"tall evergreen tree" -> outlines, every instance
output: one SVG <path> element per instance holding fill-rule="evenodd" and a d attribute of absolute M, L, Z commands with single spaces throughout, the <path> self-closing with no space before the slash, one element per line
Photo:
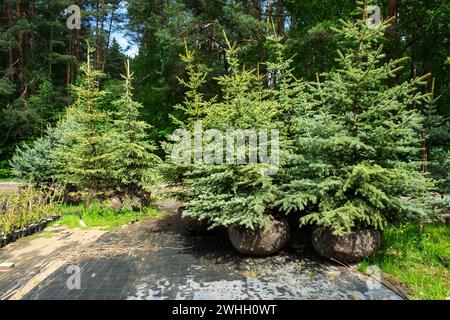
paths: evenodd
<path fill-rule="evenodd" d="M 105 67 L 105 73 L 109 75 L 113 79 L 120 79 L 123 72 L 123 65 L 125 64 L 126 58 L 118 41 L 114 38 L 109 49 L 108 62 Z"/>

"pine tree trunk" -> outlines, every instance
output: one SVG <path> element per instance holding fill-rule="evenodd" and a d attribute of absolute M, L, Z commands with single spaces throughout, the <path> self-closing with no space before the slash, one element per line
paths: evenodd
<path fill-rule="evenodd" d="M 22 75 L 22 71 L 24 68 L 25 63 L 24 58 L 25 60 L 24 47 L 24 34 L 22 30 L 20 30 L 18 36 L 17 35 L 18 51 L 18 65 L 17 70 L 19 86 L 21 94 L 21 96 L 25 98 L 27 93 L 27 91 L 25 87 L 24 86 L 24 82 L 20 75 Z M 22 12 L 20 4 L 20 2 L 17 2 L 16 7 L 16 16 L 18 22 L 22 17 Z"/>
<path fill-rule="evenodd" d="M 95 32 L 97 39 L 97 44 L 96 51 L 95 60 L 98 64 L 99 58 L 99 49 L 100 35 L 99 31 L 100 25 L 100 18 L 99 14 L 100 2 L 97 0 L 96 11 L 96 32 Z"/>
<path fill-rule="evenodd" d="M 103 60 L 102 71 L 104 71 L 108 59 L 108 55 L 110 47 L 111 37 L 113 22 L 115 17 L 115 13 L 117 9 L 117 1 L 115 1 L 113 6 L 111 14 L 111 18 L 109 24 L 107 36 L 107 40 L 106 47 L 104 54 Z"/>
<path fill-rule="evenodd" d="M 31 19 L 33 23 L 35 22 L 36 18 L 36 5 L 35 0 L 32 0 L 31 3 Z M 30 48 L 31 50 L 35 50 L 36 48 L 36 36 L 35 32 L 31 32 L 30 44 Z"/>
<path fill-rule="evenodd" d="M 66 66 L 66 83 L 67 87 L 69 87 L 71 83 L 72 75 L 72 63 L 69 61 L 67 61 Z M 71 56 L 72 54 L 72 30 L 70 30 L 69 33 L 68 41 L 66 51 L 67 56 Z M 68 89 L 68 94 L 70 94 L 69 91 Z"/>
<path fill-rule="evenodd" d="M 10 70 L 8 75 L 10 80 L 13 81 L 14 79 L 14 75 L 12 72 L 14 55 L 13 50 L 11 46 L 8 46 L 8 67 Z M 11 6 L 10 1 L 8 1 L 7 6 L 8 26 L 9 29 L 11 29 L 13 24 L 13 18 L 11 10 Z"/>
<path fill-rule="evenodd" d="M 81 62 L 82 60 L 81 46 L 80 31 L 78 28 L 76 31 L 76 53 L 77 61 Z M 82 7 L 81 0 L 77 0 L 77 4 L 80 8 L 82 11 Z"/>
<path fill-rule="evenodd" d="M 268 33 L 270 32 L 271 18 L 272 4 L 272 0 L 267 0 L 266 15 L 266 32 Z"/>
<path fill-rule="evenodd" d="M 100 37 L 98 39 L 98 54 L 99 60 L 98 60 L 100 63 L 103 55 L 103 40 L 105 21 L 105 16 L 106 15 L 102 14 L 101 21 L 100 33 Z"/>
<path fill-rule="evenodd" d="M 49 34 L 49 45 L 48 62 L 48 67 L 50 74 L 52 73 L 53 59 L 53 40 L 54 34 L 53 27 L 51 24 Z"/>
<path fill-rule="evenodd" d="M 23 32 L 21 31 L 20 30 L 17 38 L 18 46 L 18 65 L 19 73 L 23 68 L 24 60 L 23 62 L 24 57 L 23 46 Z M 16 16 L 17 20 L 20 20 L 21 18 L 21 11 L 20 2 L 17 2 L 16 7 Z"/>
<path fill-rule="evenodd" d="M 277 17 L 277 31 L 278 35 L 283 36 L 284 36 L 285 32 L 285 24 L 284 7 L 281 1 L 277 1 L 276 4 L 276 12 L 275 10 Z"/>
<path fill-rule="evenodd" d="M 392 24 L 392 25 L 396 25 L 398 17 L 398 0 L 389 0 L 388 5 L 388 15 L 389 17 L 393 17 Z"/>
<path fill-rule="evenodd" d="M 254 14 L 253 16 L 260 21 L 262 20 L 262 0 L 253 0 L 253 8 Z"/>

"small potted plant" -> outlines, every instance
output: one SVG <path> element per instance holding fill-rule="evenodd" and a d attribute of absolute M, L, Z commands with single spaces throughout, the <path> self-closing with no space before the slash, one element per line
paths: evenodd
<path fill-rule="evenodd" d="M 0 213 L 0 248 L 4 246 L 6 246 L 6 240 L 7 240 L 5 231 L 6 229 L 5 221 L 1 212 Z"/>
<path fill-rule="evenodd" d="M 29 225 L 28 228 L 29 234 L 27 235 L 31 235 L 34 234 L 37 230 L 37 224 L 35 223 L 33 223 Z"/>
<path fill-rule="evenodd" d="M 5 214 L 2 218 L 0 227 L 2 235 L 1 239 L 3 243 L 3 246 L 5 246 L 11 242 L 13 237 L 10 221 L 7 218 L 9 217 L 6 215 Z"/>
<path fill-rule="evenodd" d="M 41 220 L 38 224 L 37 226 L 37 230 L 38 232 L 42 231 L 45 227 L 45 222 Z"/>

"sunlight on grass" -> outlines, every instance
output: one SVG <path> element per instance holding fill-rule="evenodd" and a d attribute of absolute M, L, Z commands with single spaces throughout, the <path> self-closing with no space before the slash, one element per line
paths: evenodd
<path fill-rule="evenodd" d="M 63 206 L 62 209 L 63 216 L 57 223 L 65 225 L 71 228 L 79 228 L 84 229 L 99 228 L 103 230 L 112 230 L 129 223 L 144 221 L 158 216 L 162 213 L 156 207 L 148 207 L 136 212 L 128 211 L 120 213 L 117 213 L 107 209 L 103 210 L 96 208 L 90 209 L 86 209 L 82 206 Z"/>
<path fill-rule="evenodd" d="M 447 299 L 450 295 L 450 275 L 449 271 L 450 255 L 450 225 L 434 223 L 425 225 L 421 231 L 419 225 L 406 225 L 399 228 L 389 228 L 385 231 L 383 244 L 381 250 L 374 256 L 369 258 L 358 266 L 359 271 L 364 272 L 368 265 L 378 265 L 382 271 L 408 286 L 412 292 L 409 298 L 414 299 Z"/>

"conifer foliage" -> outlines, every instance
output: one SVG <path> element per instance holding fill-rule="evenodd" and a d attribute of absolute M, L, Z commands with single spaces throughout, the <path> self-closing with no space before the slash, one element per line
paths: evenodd
<path fill-rule="evenodd" d="M 196 156 L 197 149 L 193 149 L 192 166 L 184 166 L 183 195 L 187 205 L 186 215 L 197 220 L 206 220 L 212 223 L 212 227 L 221 226 L 241 225 L 251 229 L 267 225 L 271 217 L 276 191 L 276 187 L 273 182 L 273 178 L 264 172 L 269 169 L 269 165 L 256 163 L 238 164 L 237 157 L 241 154 L 253 152 L 258 152 L 252 146 L 246 145 L 245 150 L 238 148 L 234 149 L 238 136 L 231 136 L 234 142 L 230 143 L 225 139 L 219 144 L 223 153 L 215 156 L 214 164 L 204 164 Z M 199 91 L 205 75 L 199 69 L 192 66 L 193 60 L 192 53 L 188 50 L 183 60 L 189 64 L 187 68 L 190 81 L 182 83 L 187 87 L 186 100 L 182 109 L 187 120 L 182 126 L 186 128 L 194 128 L 196 120 L 201 120 L 203 130 L 213 129 L 223 134 L 228 130 L 239 129 L 243 133 L 248 129 L 256 130 L 261 129 L 269 130 L 278 128 L 276 119 L 279 111 L 278 105 L 270 97 L 270 90 L 264 88 L 264 77 L 255 69 L 248 69 L 241 66 L 238 57 L 239 49 L 230 43 L 225 34 L 224 38 L 227 44 L 226 53 L 229 72 L 216 78 L 217 82 L 221 89 L 220 97 L 215 97 L 205 102 L 203 96 Z M 201 147 L 207 148 L 210 142 L 217 142 L 217 138 L 213 136 L 206 139 Z M 224 155 L 228 152 L 233 152 L 233 156 L 227 159 Z"/>
<path fill-rule="evenodd" d="M 88 47 L 87 62 L 81 66 L 81 71 L 83 75 L 72 89 L 75 99 L 74 104 L 67 108 L 66 120 L 72 124 L 64 132 L 62 137 L 63 145 L 57 152 L 57 157 L 62 163 L 61 167 L 62 171 L 59 176 L 63 181 L 82 190 L 99 191 L 104 190 L 107 186 L 107 182 L 112 173 L 109 163 L 111 149 L 107 148 L 112 138 L 108 133 L 111 120 L 111 114 L 99 107 L 106 92 L 99 87 L 99 79 L 104 75 L 94 68 L 90 58 L 92 50 Z"/>
<path fill-rule="evenodd" d="M 117 195 L 121 197 L 139 199 L 148 203 L 148 189 L 156 174 L 154 169 L 160 160 L 153 152 L 155 148 L 146 133 L 149 128 L 147 123 L 139 120 L 141 105 L 133 100 L 132 75 L 128 61 L 123 78 L 123 94 L 108 105 L 109 98 L 106 91 L 102 89 L 100 82 L 104 74 L 94 68 L 90 58 L 92 51 L 88 49 L 87 62 L 80 67 L 82 75 L 72 89 L 75 100 L 73 104 L 67 107 L 66 114 L 54 128 L 49 128 L 46 136 L 39 139 L 30 146 L 26 145 L 18 149 L 11 163 L 16 175 L 39 184 L 46 183 L 56 183 L 65 185 L 68 189 L 86 197 L 86 201 Z"/>
<path fill-rule="evenodd" d="M 385 62 L 381 40 L 384 30 L 389 26 L 389 22 L 382 23 L 378 28 L 370 28 L 366 19 L 362 18 L 353 23 L 341 21 L 342 27 L 334 30 L 340 40 L 336 69 L 324 74 L 310 85 L 309 102 L 298 118 L 296 134 L 296 147 L 297 161 L 283 188 L 285 196 L 281 202 L 284 211 L 307 210 L 307 214 L 301 220 L 302 224 L 312 224 L 332 229 L 337 236 L 357 228 L 368 227 L 383 229 L 386 224 L 411 219 L 424 212 L 421 207 L 408 200 L 423 196 L 429 183 L 420 172 L 420 153 L 421 141 L 420 132 L 423 120 L 419 112 L 411 106 L 421 106 L 427 97 L 417 89 L 425 83 L 427 75 L 393 86 L 387 86 L 389 78 L 395 77 L 402 67 L 402 59 Z"/>
<path fill-rule="evenodd" d="M 109 157 L 112 168 L 112 178 L 114 181 L 110 184 L 115 187 L 118 192 L 123 194 L 129 193 L 135 195 L 140 195 L 144 190 L 145 186 L 152 182 L 156 173 L 154 171 L 160 160 L 153 152 L 156 148 L 150 141 L 146 132 L 150 127 L 146 122 L 139 120 L 141 104 L 133 100 L 133 86 L 132 88 L 133 75 L 130 70 L 130 64 L 127 60 L 125 69 L 126 73 L 123 76 L 123 94 L 120 98 L 114 102 L 116 113 L 113 122 L 113 127 L 111 135 L 111 140 L 108 145 L 110 152 Z"/>

